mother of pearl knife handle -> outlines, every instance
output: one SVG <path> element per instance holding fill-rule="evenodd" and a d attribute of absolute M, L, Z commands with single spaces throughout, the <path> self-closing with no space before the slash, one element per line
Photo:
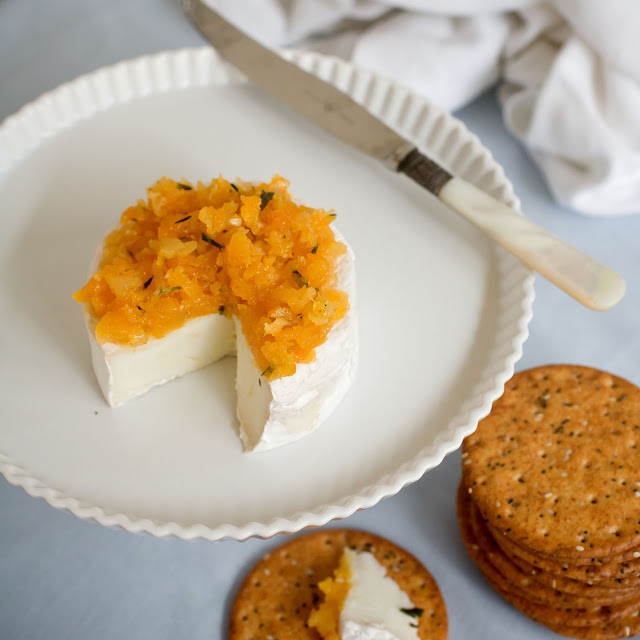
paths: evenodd
<path fill-rule="evenodd" d="M 602 311 L 612 308 L 622 299 L 625 291 L 625 281 L 614 271 L 560 239 L 517 212 L 461 178 L 452 176 L 433 161 L 425 157 L 418 150 L 413 150 L 399 165 L 398 169 L 429 190 L 448 206 L 484 232 L 529 267 L 539 273 L 579 302 L 592 310 Z"/>

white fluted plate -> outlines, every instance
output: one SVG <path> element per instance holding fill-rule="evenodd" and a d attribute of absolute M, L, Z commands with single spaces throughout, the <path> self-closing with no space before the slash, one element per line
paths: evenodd
<path fill-rule="evenodd" d="M 324 523 L 376 504 L 440 463 L 475 427 L 512 374 L 526 338 L 533 300 L 532 274 L 416 186 L 339 143 L 259 91 L 221 62 L 210 48 L 165 53 L 119 64 L 64 85 L 24 108 L 0 125 L 0 199 L 2 207 L 0 314 L 2 318 L 0 377 L 0 469 L 8 481 L 80 517 L 151 534 L 206 539 L 265 537 Z M 267 180 L 277 172 L 289 179 L 294 196 L 313 206 L 337 210 L 339 227 L 356 251 L 361 356 L 356 383 L 330 420 L 310 436 L 289 446 L 262 454 L 244 455 L 236 433 L 233 358 L 152 391 L 116 410 L 106 406 L 93 375 L 80 307 L 70 297 L 83 283 L 93 249 L 127 206 L 145 196 L 145 187 L 161 176 L 207 180 L 220 173 L 230 179 Z M 453 117 L 393 83 L 339 61 L 311 53 L 291 53 L 300 64 L 337 84 L 452 170 L 508 204 L 518 206 L 510 184 L 486 149 Z"/>

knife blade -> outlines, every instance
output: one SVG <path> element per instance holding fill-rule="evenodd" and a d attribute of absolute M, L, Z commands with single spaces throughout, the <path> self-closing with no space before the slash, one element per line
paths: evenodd
<path fill-rule="evenodd" d="M 183 0 L 184 11 L 192 22 L 223 58 L 233 65 L 264 90 L 343 142 L 384 163 L 389 169 L 405 174 L 485 233 L 504 248 L 586 307 L 600 311 L 610 309 L 623 298 L 625 290 L 625 282 L 616 272 L 540 227 L 517 211 L 498 201 L 463 179 L 453 175 L 418 149 L 412 142 L 402 137 L 350 97 L 329 83 L 306 71 L 256 41 L 222 17 L 202 0 Z"/>

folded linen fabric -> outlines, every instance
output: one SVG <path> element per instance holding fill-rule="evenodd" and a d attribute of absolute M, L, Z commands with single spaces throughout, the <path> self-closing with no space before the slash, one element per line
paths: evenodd
<path fill-rule="evenodd" d="M 415 90 L 443 108 L 455 111 L 497 82 L 506 126 L 524 143 L 543 173 L 554 197 L 563 205 L 589 215 L 609 215 L 640 212 L 640 56 L 636 45 L 640 18 L 640 4 L 635 0 L 550 0 L 546 2 L 532 0 L 406 0 L 207 0 L 209 4 L 251 35 L 271 46 L 297 46 L 342 56 L 360 66 L 375 70 Z"/>

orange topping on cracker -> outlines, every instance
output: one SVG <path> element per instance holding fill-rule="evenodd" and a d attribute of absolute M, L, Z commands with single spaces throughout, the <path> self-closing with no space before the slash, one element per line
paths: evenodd
<path fill-rule="evenodd" d="M 340 615 L 347 595 L 351 587 L 351 571 L 347 556 L 343 554 L 340 559 L 339 565 L 334 571 L 333 577 L 328 577 L 318 584 L 319 589 L 324 595 L 324 601 L 319 604 L 318 608 L 313 610 L 309 616 L 308 625 L 318 631 L 324 640 L 340 640 L 340 633 L 339 629 Z"/>

